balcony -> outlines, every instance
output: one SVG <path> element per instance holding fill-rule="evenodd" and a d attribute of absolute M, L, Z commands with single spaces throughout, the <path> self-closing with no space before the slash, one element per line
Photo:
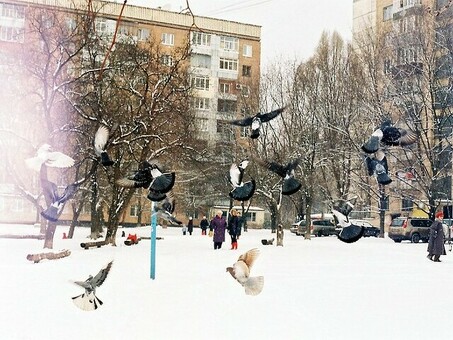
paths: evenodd
<path fill-rule="evenodd" d="M 393 0 L 393 13 L 395 14 L 408 9 L 418 6 L 422 5 L 422 0 Z"/>

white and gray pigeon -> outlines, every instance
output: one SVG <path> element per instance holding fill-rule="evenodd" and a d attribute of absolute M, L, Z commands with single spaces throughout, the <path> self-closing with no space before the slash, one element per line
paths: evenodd
<path fill-rule="evenodd" d="M 337 236 L 340 241 L 347 243 L 352 243 L 357 241 L 363 236 L 365 229 L 363 226 L 359 226 L 352 223 L 349 219 L 348 215 L 352 210 L 356 201 L 357 197 L 355 197 L 349 200 L 338 199 L 333 202 L 332 211 L 337 226 L 341 227 L 341 229 Z"/>
<path fill-rule="evenodd" d="M 378 183 L 384 185 L 390 184 L 392 181 L 388 174 L 388 166 L 386 157 L 385 153 L 381 148 L 375 152 L 373 156 L 366 156 L 365 161 L 367 169 L 369 176 L 375 176 Z"/>
<path fill-rule="evenodd" d="M 231 185 L 234 188 L 230 191 L 229 196 L 234 199 L 240 201 L 246 201 L 250 199 L 253 195 L 255 191 L 256 183 L 254 179 L 246 182 L 243 182 L 244 171 L 248 164 L 248 160 L 244 160 L 238 165 L 234 163 L 231 165 L 230 170 L 228 176 L 228 180 Z"/>
<path fill-rule="evenodd" d="M 26 159 L 25 162 L 28 167 L 38 172 L 40 171 L 43 164 L 49 167 L 66 168 L 72 167 L 75 163 L 74 159 L 58 151 L 52 151 L 52 147 L 48 144 L 43 144 L 38 148 L 36 156 Z"/>
<path fill-rule="evenodd" d="M 256 259 L 260 253 L 259 249 L 254 248 L 239 256 L 237 262 L 231 267 L 227 267 L 226 271 L 230 273 L 232 277 L 240 283 L 245 289 L 245 293 L 248 295 L 256 295 L 260 294 L 263 288 L 264 282 L 264 277 L 262 276 L 250 277 L 250 271 Z"/>
<path fill-rule="evenodd" d="M 390 120 L 387 119 L 382 122 L 380 127 L 376 129 L 365 143 L 361 147 L 363 151 L 369 154 L 377 152 L 379 149 L 381 144 L 388 146 L 407 146 L 415 143 L 418 139 L 416 134 L 412 131 L 402 128 L 395 127 Z"/>
<path fill-rule="evenodd" d="M 82 294 L 72 298 L 75 305 L 81 309 L 86 311 L 90 311 L 95 310 L 100 307 L 103 303 L 100 299 L 96 297 L 95 292 L 96 292 L 96 288 L 102 285 L 108 275 L 113 263 L 113 260 L 100 270 L 98 274 L 94 277 L 90 275 L 87 280 L 83 281 L 75 281 L 74 283 L 84 288 L 85 288 L 85 292 Z"/>
<path fill-rule="evenodd" d="M 101 159 L 101 164 L 104 166 L 110 166 L 114 164 L 114 161 L 111 160 L 106 150 L 106 146 L 109 138 L 109 129 L 104 125 L 100 125 L 95 135 L 94 142 L 94 148 L 96 155 L 100 157 Z"/>

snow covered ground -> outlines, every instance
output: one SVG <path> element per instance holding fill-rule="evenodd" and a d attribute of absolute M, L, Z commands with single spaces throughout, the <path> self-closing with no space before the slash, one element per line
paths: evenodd
<path fill-rule="evenodd" d="M 50 251 L 42 248 L 44 241 L 0 239 L 1 314 L 0 319 L 0 339 L 250 339 L 419 339 L 452 338 L 453 330 L 453 257 L 450 251 L 440 264 L 426 259 L 426 244 L 395 243 L 389 239 L 365 238 L 353 244 L 342 243 L 335 237 L 313 238 L 310 242 L 285 230 L 284 247 L 262 246 L 260 240 L 275 237 L 269 230 L 251 230 L 240 237 L 238 250 L 231 250 L 227 241 L 221 250 L 214 250 L 211 237 L 201 236 L 198 228 L 192 236 L 183 236 L 179 228 L 158 228 L 157 233 L 164 240 L 157 240 L 156 280 L 150 280 L 150 240 L 142 240 L 138 245 L 125 246 L 122 238 L 118 236 L 118 245 L 86 250 L 79 247 L 89 233 L 88 228 L 78 228 L 72 240 L 61 238 L 69 227 L 58 227 L 54 241 L 54 251 L 70 249 L 72 253 L 68 258 L 35 264 L 25 259 L 27 254 Z M 246 296 L 243 289 L 224 269 L 236 261 L 239 255 L 256 246 L 262 251 L 252 271 L 252 275 L 265 275 L 264 291 L 259 296 Z M 81 294 L 83 290 L 71 281 L 86 279 L 90 273 L 94 275 L 112 259 L 114 263 L 111 272 L 102 286 L 97 289 L 97 296 L 105 303 L 98 310 L 90 312 L 80 310 L 72 302 L 71 297 Z M 40 230 L 32 226 L 0 225 L 0 234 L 14 233 L 35 234 Z M 149 227 L 124 230 L 142 236 L 150 236 Z"/>

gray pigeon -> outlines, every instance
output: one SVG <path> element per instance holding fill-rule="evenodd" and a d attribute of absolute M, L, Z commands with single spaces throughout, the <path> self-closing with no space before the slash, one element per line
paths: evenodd
<path fill-rule="evenodd" d="M 283 112 L 285 108 L 284 107 L 272 111 L 267 113 L 258 113 L 254 116 L 248 117 L 241 119 L 229 121 L 227 123 L 238 126 L 251 126 L 251 131 L 250 138 L 255 139 L 259 137 L 261 124 L 265 122 L 268 122 L 273 119 L 279 115 Z"/>
<path fill-rule="evenodd" d="M 90 275 L 87 280 L 83 281 L 75 281 L 74 283 L 81 286 L 81 287 L 85 288 L 85 292 L 78 296 L 72 298 L 75 305 L 81 309 L 86 311 L 90 311 L 95 310 L 103 304 L 103 302 L 95 296 L 96 287 L 101 286 L 108 274 L 113 264 L 113 260 L 107 264 L 107 266 L 100 270 L 98 274 L 94 277 Z"/>

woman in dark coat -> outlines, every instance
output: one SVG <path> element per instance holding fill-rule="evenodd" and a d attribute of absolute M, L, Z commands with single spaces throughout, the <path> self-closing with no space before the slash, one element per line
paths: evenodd
<path fill-rule="evenodd" d="M 220 249 L 222 245 L 222 244 L 225 240 L 225 232 L 227 225 L 226 221 L 225 220 L 222 216 L 223 213 L 222 210 L 219 210 L 214 218 L 211 222 L 210 226 L 213 228 L 213 233 L 214 249 Z"/>
<path fill-rule="evenodd" d="M 189 234 L 190 235 L 192 235 L 193 229 L 193 221 L 192 217 L 189 217 L 189 220 L 187 226 Z"/>
<path fill-rule="evenodd" d="M 237 249 L 237 242 L 239 231 L 239 220 L 237 211 L 233 208 L 230 212 L 230 217 L 228 225 L 228 231 L 230 235 L 231 239 L 231 250 L 236 249 Z"/>
<path fill-rule="evenodd" d="M 440 218 L 436 218 L 430 227 L 430 234 L 428 244 L 428 259 L 429 259 L 435 262 L 441 262 L 439 258 L 442 255 L 446 255 L 444 244 L 444 237 L 443 226 Z"/>
<path fill-rule="evenodd" d="M 206 235 L 206 231 L 209 225 L 209 221 L 207 220 L 206 216 L 203 216 L 203 218 L 200 222 L 200 226 L 202 233 L 202 235 Z"/>

